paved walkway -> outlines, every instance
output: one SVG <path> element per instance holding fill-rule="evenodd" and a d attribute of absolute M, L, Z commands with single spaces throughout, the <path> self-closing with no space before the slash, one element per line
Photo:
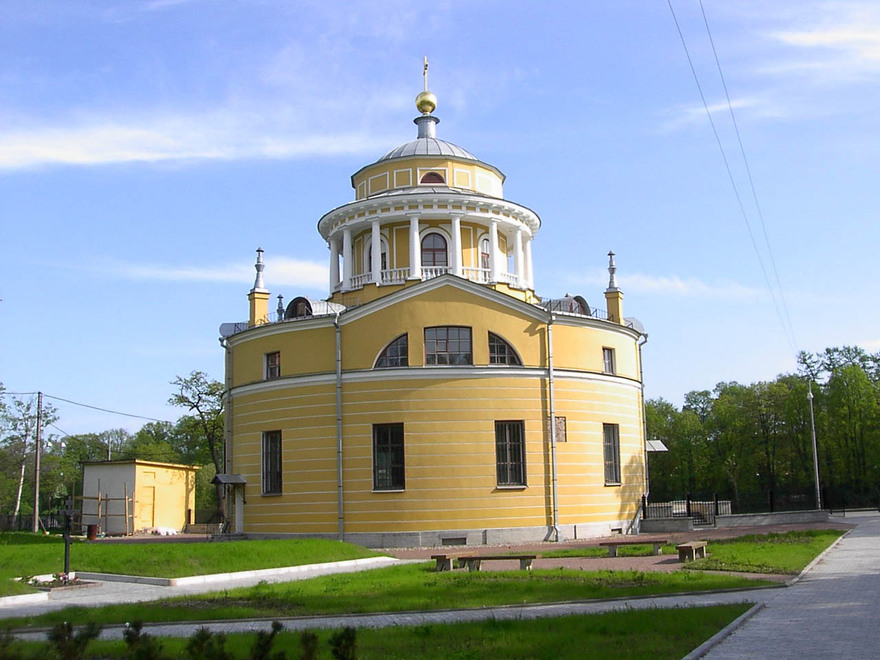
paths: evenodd
<path fill-rule="evenodd" d="M 843 539 L 790 588 L 771 591 L 765 607 L 704 656 L 710 660 L 753 658 L 797 659 L 818 658 L 874 659 L 880 657 L 880 638 L 876 627 L 880 621 L 880 515 L 874 513 L 870 515 L 847 515 L 847 522 L 858 522 L 858 526 Z"/>
<path fill-rule="evenodd" d="M 436 624 L 489 619 L 530 619 L 578 614 L 592 614 L 614 610 L 697 606 L 741 602 L 761 603 L 765 606 L 734 631 L 725 630 L 717 638 L 727 635 L 722 641 L 703 646 L 692 657 L 722 658 L 799 658 L 876 658 L 878 643 L 873 628 L 880 619 L 880 514 L 848 515 L 845 522 L 859 525 L 792 586 L 786 588 L 620 600 L 428 612 L 308 617 L 279 619 L 290 630 L 325 628 Z M 212 590 L 210 585 L 182 587 L 160 587 L 122 583 L 104 583 L 100 588 L 66 592 L 70 596 L 36 606 L 0 608 L 0 617 L 25 616 L 71 604 L 100 604 L 116 602 L 132 602 Z M 272 622 L 265 620 L 201 623 L 160 624 L 145 626 L 148 633 L 159 636 L 188 636 L 203 625 L 226 633 L 268 630 Z M 102 633 L 102 638 L 119 639 L 123 628 L 107 626 Z M 21 639 L 45 640 L 45 632 L 18 634 Z"/>

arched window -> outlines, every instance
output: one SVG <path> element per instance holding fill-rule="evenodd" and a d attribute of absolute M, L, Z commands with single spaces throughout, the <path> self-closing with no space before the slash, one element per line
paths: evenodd
<path fill-rule="evenodd" d="M 422 184 L 445 184 L 445 180 L 441 174 L 436 172 L 429 172 L 421 177 L 420 182 Z"/>
<path fill-rule="evenodd" d="M 408 366 L 408 338 L 407 334 L 403 334 L 390 342 L 382 351 L 376 361 L 374 368 L 383 368 Z"/>
<path fill-rule="evenodd" d="M 496 364 L 522 366 L 522 361 L 513 347 L 503 338 L 491 332 L 488 333 L 489 343 L 489 364 Z"/>
<path fill-rule="evenodd" d="M 433 232 L 428 234 L 422 239 L 421 248 L 421 265 L 427 267 L 444 267 L 448 265 L 447 254 L 447 244 L 445 238 L 441 235 Z"/>
<path fill-rule="evenodd" d="M 489 270 L 490 266 L 490 242 L 488 238 L 483 238 L 480 242 L 480 268 L 485 270 Z"/>

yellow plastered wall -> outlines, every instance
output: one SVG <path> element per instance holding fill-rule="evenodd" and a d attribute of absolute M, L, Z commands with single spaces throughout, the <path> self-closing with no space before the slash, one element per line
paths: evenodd
<path fill-rule="evenodd" d="M 195 469 L 181 466 L 168 466 L 137 462 L 136 467 L 136 484 L 135 521 L 145 523 L 151 518 L 151 524 L 144 524 L 144 527 L 164 527 L 183 531 L 188 521 L 188 511 L 195 511 Z"/>
<path fill-rule="evenodd" d="M 546 373 L 546 322 L 453 286 L 444 286 L 342 324 L 345 527 L 347 532 L 411 531 L 443 529 L 523 527 L 551 525 L 548 381 Z M 309 378 L 274 381 L 262 389 L 234 396 L 232 470 L 247 478 L 245 531 L 268 533 L 336 533 L 337 524 L 335 356 L 334 326 L 299 330 L 294 322 L 281 335 L 256 337 L 234 346 L 233 365 L 248 376 L 235 375 L 235 383 L 248 383 L 260 371 L 244 362 L 261 362 L 268 346 L 282 347 L 282 370 L 287 375 L 288 349 L 307 362 Z M 575 328 L 554 324 L 556 415 L 566 417 L 566 437 L 558 445 L 560 524 L 575 524 L 632 519 L 644 486 L 643 445 L 635 338 L 613 324 L 593 321 Z M 443 309 L 442 324 L 471 326 L 475 369 L 451 369 L 448 376 L 417 377 L 424 362 L 423 327 L 437 325 L 437 309 Z M 404 423 L 407 486 L 403 492 L 372 492 L 372 424 Z M 524 420 L 528 488 L 507 490 L 496 487 L 494 422 L 505 420 Z M 283 494 L 261 495 L 262 433 L 282 431 Z M 622 483 L 608 487 L 604 481 L 603 424 L 619 425 Z M 522 357 L 524 368 L 503 368 L 487 373 L 489 330 L 504 337 Z M 383 346 L 405 331 L 409 338 L 409 369 L 370 370 Z M 602 375 L 602 346 L 617 348 L 619 378 Z"/>
<path fill-rule="evenodd" d="M 548 495 L 549 463 L 545 379 L 496 378 L 445 381 L 409 380 L 345 384 L 343 399 L 345 527 L 347 532 L 407 531 L 465 528 L 539 526 L 552 524 L 552 510 Z M 246 529 L 257 533 L 334 533 L 337 525 L 335 406 L 334 389 L 330 384 L 272 392 L 268 399 L 236 400 L 241 422 L 236 424 L 237 448 L 234 467 L 248 481 Z M 567 439 L 558 444 L 560 523 L 586 523 L 631 517 L 637 508 L 644 481 L 638 416 L 624 412 L 638 399 L 632 388 L 614 392 L 605 387 L 575 383 L 560 387 L 556 413 L 567 418 Z M 406 489 L 399 492 L 372 492 L 372 425 L 395 422 L 404 423 L 406 475 Z M 494 422 L 506 420 L 525 420 L 527 488 L 503 489 L 496 487 Z M 272 430 L 282 431 L 283 495 L 260 496 L 262 432 Z M 602 423 L 620 424 L 622 485 L 605 486 Z"/>
<path fill-rule="evenodd" d="M 402 158 L 379 162 L 362 169 L 351 178 L 357 201 L 390 190 L 417 186 L 422 176 L 429 172 L 441 173 L 448 186 L 470 190 L 497 197 L 503 197 L 503 177 L 494 169 L 474 161 L 440 157 L 436 158 L 418 156 L 410 158 Z"/>
<path fill-rule="evenodd" d="M 543 342 L 533 340 L 535 336 L 543 336 L 545 329 L 531 316 L 514 312 L 509 308 L 450 286 L 429 291 L 415 298 L 378 310 L 369 316 L 342 325 L 343 365 L 344 369 L 358 369 L 371 368 L 380 352 L 388 343 L 404 332 L 408 333 L 409 359 L 410 365 L 424 365 L 424 328 L 439 325 L 472 327 L 473 360 L 475 365 L 489 364 L 488 331 L 503 336 L 517 351 L 526 365 L 539 366 L 544 364 Z M 436 311 L 443 308 L 442 324 L 438 322 Z"/>
<path fill-rule="evenodd" d="M 278 351 L 281 355 L 281 377 L 312 374 L 335 370 L 335 336 L 332 331 L 332 323 L 326 321 L 323 327 L 315 327 L 313 320 L 303 320 L 267 327 L 271 328 L 269 332 L 258 330 L 253 340 L 234 343 L 232 354 L 232 372 L 233 386 L 262 381 L 264 377 L 264 360 L 267 353 Z M 308 329 L 302 329 L 306 323 L 312 324 Z"/>
<path fill-rule="evenodd" d="M 555 353 L 555 366 L 559 368 L 579 370 L 602 373 L 604 368 L 603 348 L 613 348 L 615 352 L 617 375 L 636 380 L 640 378 L 637 346 L 631 335 L 614 332 L 610 329 L 604 332 L 584 333 L 582 328 L 562 322 L 556 322 L 553 327 L 554 337 L 554 348 L 560 348 Z"/>

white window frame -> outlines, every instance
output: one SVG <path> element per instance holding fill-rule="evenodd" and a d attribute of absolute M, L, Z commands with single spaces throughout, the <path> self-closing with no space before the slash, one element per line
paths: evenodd
<path fill-rule="evenodd" d="M 603 442 L 604 476 L 606 486 L 621 486 L 621 472 L 619 432 L 619 424 L 603 423 Z"/>
<path fill-rule="evenodd" d="M 273 380 L 281 377 L 281 351 L 272 351 L 264 354 L 263 374 L 264 380 Z M 270 364 L 272 356 L 277 356 L 277 364 L 274 365 Z"/>
<path fill-rule="evenodd" d="M 615 375 L 617 373 L 616 364 L 616 350 L 612 347 L 603 347 L 603 373 Z"/>
<path fill-rule="evenodd" d="M 283 436 L 280 430 L 262 432 L 261 453 L 261 491 L 263 495 L 281 495 L 283 491 Z M 268 463 L 271 459 L 270 453 L 277 452 L 277 474 Z M 277 478 L 277 484 L 272 482 Z M 269 474 L 271 469 L 274 474 Z"/>

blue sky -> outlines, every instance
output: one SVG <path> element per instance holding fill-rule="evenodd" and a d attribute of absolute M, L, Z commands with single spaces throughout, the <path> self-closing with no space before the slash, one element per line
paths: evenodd
<path fill-rule="evenodd" d="M 246 319 L 255 247 L 266 249 L 266 284 L 274 295 L 326 297 L 328 250 L 315 229 L 321 214 L 352 199 L 349 175 L 415 135 L 413 99 L 422 87 L 422 56 L 430 57 L 430 88 L 438 97 L 438 136 L 462 146 L 506 173 L 505 197 L 535 210 L 544 222 L 533 246 L 537 289 L 545 298 L 577 293 L 602 308 L 608 250 L 615 250 L 626 315 L 640 318 L 650 335 L 644 354 L 646 394 L 680 404 L 684 393 L 730 380 L 750 383 L 795 370 L 795 351 L 854 344 L 880 351 L 880 308 L 876 291 L 880 165 L 880 5 L 874 2 L 702 0 L 753 180 L 754 197 L 699 2 L 674 0 L 672 4 L 731 171 L 729 177 L 667 1 L 587 0 L 568 2 L 319 2 L 170 0 L 132 1 L 9 0 L 0 6 L 0 381 L 12 392 L 38 391 L 90 405 L 161 419 L 176 419 L 180 411 L 166 406 L 173 377 L 198 369 L 222 379 L 218 324 Z M 144 420 L 114 416 L 56 401 L 60 429 L 71 434 L 122 426 L 135 431 Z"/>

